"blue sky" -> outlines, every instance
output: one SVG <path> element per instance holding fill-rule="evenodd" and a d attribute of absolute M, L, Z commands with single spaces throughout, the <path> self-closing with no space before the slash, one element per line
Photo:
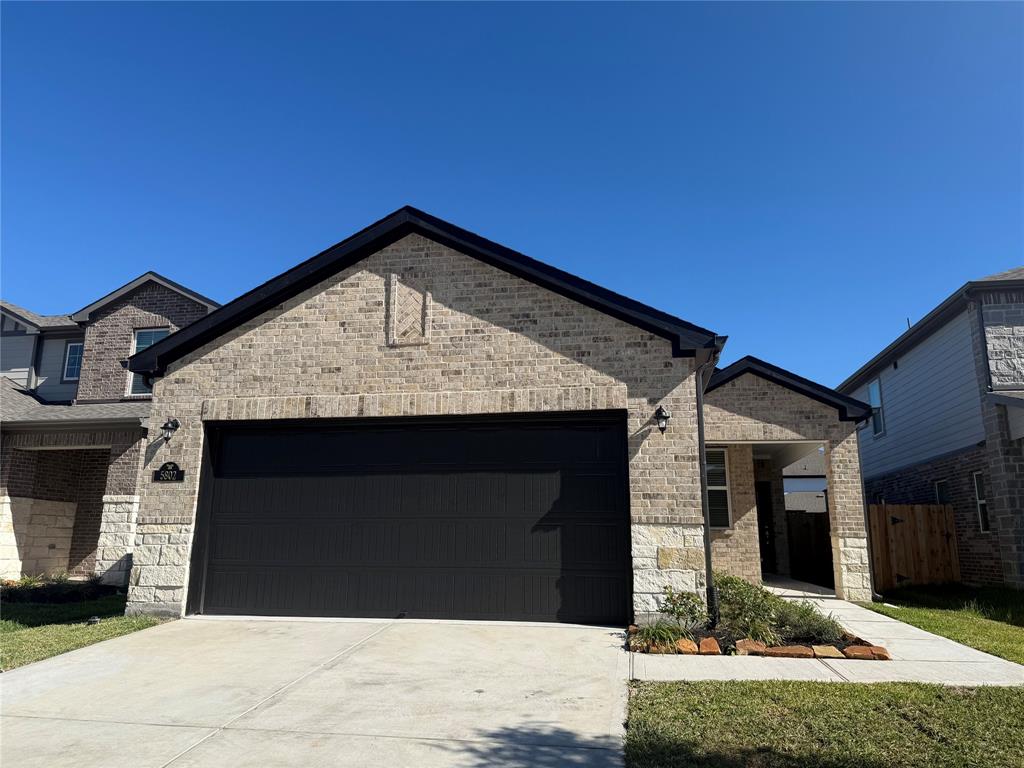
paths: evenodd
<path fill-rule="evenodd" d="M 729 336 L 724 361 L 752 353 L 829 385 L 836 384 L 962 283 L 1024 262 L 1024 4 L 565 5 L 53 4 L 5 3 L 2 8 L 2 293 L 5 298 L 45 314 L 71 311 L 150 268 L 224 302 L 407 203 L 627 295 Z"/>

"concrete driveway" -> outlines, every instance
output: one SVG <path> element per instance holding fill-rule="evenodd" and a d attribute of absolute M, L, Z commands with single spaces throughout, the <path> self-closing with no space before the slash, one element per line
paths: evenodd
<path fill-rule="evenodd" d="M 88 768 L 92 766 L 388 766 L 620 766 L 628 664 L 620 632 L 603 628 L 502 623 L 235 620 L 185 619 L 109 641 L 0 675 L 0 761 L 5 765 Z"/>

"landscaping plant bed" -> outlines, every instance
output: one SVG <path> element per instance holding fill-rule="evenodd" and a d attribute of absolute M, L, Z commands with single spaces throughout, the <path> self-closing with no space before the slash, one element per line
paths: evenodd
<path fill-rule="evenodd" d="M 637 637 L 641 629 L 636 625 L 630 625 L 628 632 L 627 645 L 630 652 L 672 655 L 728 655 L 800 658 L 818 658 L 876 660 L 890 660 L 891 656 L 884 647 L 874 645 L 848 634 L 835 643 L 806 645 L 794 644 L 767 646 L 762 642 L 748 638 L 736 638 L 727 631 L 718 629 L 697 631 L 691 638 L 682 637 L 672 643 L 661 643 L 655 644 Z"/>
<path fill-rule="evenodd" d="M 3 580 L 0 584 L 0 602 L 5 604 L 16 603 L 42 603 L 57 604 L 85 602 L 115 595 L 120 591 L 118 587 L 103 583 L 95 577 L 85 581 L 72 581 L 64 575 L 48 578 L 38 577 L 23 577 L 17 580 Z"/>
<path fill-rule="evenodd" d="M 710 629 L 704 604 L 693 593 L 680 593 L 666 587 L 663 600 L 659 601 L 659 613 L 664 617 L 644 626 L 631 625 L 627 634 L 627 647 L 631 652 L 661 654 L 702 655 L 743 655 L 773 657 L 891 660 L 889 652 L 881 646 L 874 646 L 844 631 L 832 616 L 824 614 L 808 601 L 786 601 L 766 590 L 735 577 L 722 574 L 715 576 L 719 589 L 720 623 Z"/>

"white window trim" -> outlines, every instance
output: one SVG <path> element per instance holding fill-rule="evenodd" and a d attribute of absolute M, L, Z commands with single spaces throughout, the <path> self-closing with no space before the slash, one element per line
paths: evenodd
<path fill-rule="evenodd" d="M 949 486 L 949 482 L 948 479 L 944 478 L 933 483 L 933 489 L 935 501 L 936 504 L 940 504 L 949 503 L 940 501 L 938 491 L 939 485 L 945 483 L 948 490 Z"/>
<path fill-rule="evenodd" d="M 84 342 L 67 342 L 65 346 L 65 352 L 61 375 L 61 381 L 66 382 L 79 381 L 82 364 L 84 361 Z M 78 346 L 82 348 L 82 353 L 79 362 L 79 375 L 72 377 L 67 375 L 67 369 L 70 356 L 70 351 L 73 346 Z"/>
<path fill-rule="evenodd" d="M 139 399 L 151 399 L 153 395 L 152 391 L 144 393 L 132 393 L 132 384 L 135 374 L 134 372 L 128 371 L 125 393 L 126 398 Z M 149 327 L 134 328 L 132 331 L 132 340 L 131 355 L 136 354 L 136 349 L 138 334 L 140 332 L 159 330 L 167 330 L 169 335 L 171 331 L 170 326 L 153 326 Z"/>
<path fill-rule="evenodd" d="M 872 410 L 872 415 L 870 420 L 872 433 L 872 438 L 880 438 L 886 435 L 887 427 L 887 421 L 884 412 L 884 399 L 880 376 L 878 376 L 868 382 L 867 391 L 868 403 Z M 870 394 L 871 390 L 871 385 L 877 383 L 879 404 L 877 408 L 882 415 L 882 427 L 881 431 L 875 432 L 875 419 L 874 414 L 875 406 L 870 402 L 871 398 Z"/>
<path fill-rule="evenodd" d="M 982 527 L 982 518 L 981 511 L 984 504 L 987 517 L 988 509 L 987 498 L 983 499 L 979 497 L 977 478 L 985 474 L 981 471 L 976 471 L 971 474 L 976 504 L 976 510 L 979 527 L 979 532 L 987 534 L 991 532 L 991 519 L 988 520 L 988 528 Z"/>
<path fill-rule="evenodd" d="M 710 525 L 711 530 L 725 531 L 733 528 L 730 475 L 729 470 L 729 462 L 728 447 L 705 447 L 705 454 L 710 451 L 720 451 L 723 453 L 725 476 L 725 486 L 716 485 L 714 486 L 708 484 L 707 488 L 709 492 L 712 490 L 726 490 L 728 521 L 728 526 L 720 526 Z"/>

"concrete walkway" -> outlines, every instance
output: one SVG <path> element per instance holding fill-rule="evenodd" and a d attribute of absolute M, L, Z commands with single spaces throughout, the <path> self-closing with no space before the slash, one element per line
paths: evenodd
<path fill-rule="evenodd" d="M 331 766 L 444 768 L 451 766 L 621 766 L 628 656 L 622 649 L 622 630 L 568 625 L 465 622 L 185 619 L 110 640 L 0 675 L 0 762 L 5 768 L 129 766 L 190 768 L 289 766 Z"/>
<path fill-rule="evenodd" d="M 893 661 L 872 661 L 738 657 L 667 656 L 631 653 L 631 677 L 637 680 L 767 680 L 771 679 L 864 682 L 908 681 L 962 686 L 993 685 L 1007 686 L 1024 685 L 1024 666 L 990 655 L 839 599 L 829 590 L 798 582 L 777 581 L 768 588 L 787 599 L 806 599 L 833 616 L 851 633 L 867 641 L 888 648 Z"/>

